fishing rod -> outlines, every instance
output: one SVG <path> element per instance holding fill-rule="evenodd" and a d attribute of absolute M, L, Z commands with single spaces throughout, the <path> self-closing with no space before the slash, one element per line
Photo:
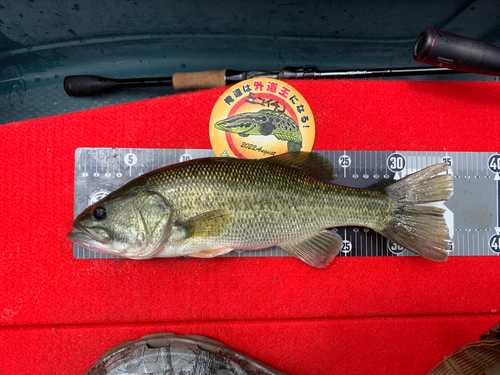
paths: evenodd
<path fill-rule="evenodd" d="M 425 63 L 441 67 L 446 67 L 464 72 L 494 76 L 500 76 L 500 47 L 462 36 L 429 28 L 424 30 L 418 37 L 413 50 L 413 56 L 416 61 Z"/>
<path fill-rule="evenodd" d="M 64 79 L 64 87 L 67 94 L 71 96 L 88 96 L 120 88 L 170 86 L 177 90 L 218 88 L 234 84 L 250 78 L 267 78 L 284 80 L 297 79 L 343 79 L 408 76 L 444 74 L 453 74 L 465 72 L 498 76 L 500 72 L 500 48 L 480 41 L 433 29 L 425 29 L 418 37 L 413 50 L 414 59 L 419 62 L 435 65 L 434 67 L 397 68 L 349 70 L 321 71 L 313 67 L 285 67 L 279 70 L 263 71 L 246 71 L 220 70 L 186 73 L 174 73 L 172 77 L 124 79 L 114 79 L 89 75 L 69 76 Z"/>
<path fill-rule="evenodd" d="M 223 87 L 253 78 L 267 78 L 284 80 L 297 79 L 343 79 L 385 77 L 439 74 L 460 73 L 450 69 L 441 67 L 428 67 L 358 70 L 321 71 L 313 67 L 285 67 L 279 70 L 265 71 L 249 71 L 219 70 L 185 73 L 174 73 L 172 77 L 117 79 L 89 75 L 67 76 L 64 81 L 64 87 L 67 94 L 71 96 L 88 96 L 111 90 L 124 88 L 143 87 L 171 86 L 176 90 L 205 89 Z"/>

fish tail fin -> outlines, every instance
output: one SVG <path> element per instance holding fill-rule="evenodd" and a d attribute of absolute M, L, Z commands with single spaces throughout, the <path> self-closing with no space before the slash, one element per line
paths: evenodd
<path fill-rule="evenodd" d="M 392 212 L 382 233 L 386 237 L 401 246 L 423 257 L 433 260 L 446 260 L 448 255 L 445 250 L 451 250 L 451 238 L 444 216 L 445 209 L 431 204 L 444 201 L 451 196 L 453 189 L 453 180 L 450 174 L 438 175 L 449 168 L 445 163 L 433 165 L 406 177 L 386 187 L 385 190 L 392 204 Z"/>

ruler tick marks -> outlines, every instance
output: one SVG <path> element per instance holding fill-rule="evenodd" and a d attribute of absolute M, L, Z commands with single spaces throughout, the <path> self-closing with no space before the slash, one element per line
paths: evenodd
<path fill-rule="evenodd" d="M 382 186 L 387 184 L 394 175 L 396 180 L 436 162 L 446 162 L 450 167 L 447 172 L 456 176 L 454 193 L 446 205 L 453 216 L 451 220 L 454 226 L 453 249 L 449 255 L 485 255 L 500 254 L 500 154 L 470 152 L 364 151 L 318 151 L 337 166 L 343 169 L 335 183 L 362 188 Z M 192 158 L 213 156 L 212 150 L 124 149 L 102 149 L 80 148 L 75 153 L 75 215 L 87 208 L 88 198 L 91 193 L 104 189 L 113 191 L 141 173 Z M 365 231 L 355 227 L 341 227 L 338 231 L 345 242 L 341 256 L 407 256 L 413 254 L 390 243 L 382 236 L 371 230 Z M 482 214 L 475 208 L 481 204 L 489 209 L 494 219 L 489 227 L 478 226 L 475 221 Z M 243 251 L 233 256 L 286 256 L 280 249 L 275 248 L 262 251 L 262 255 L 258 255 L 252 251 Z M 111 258 L 114 256 L 100 255 L 81 247 L 76 247 L 74 251 L 75 258 Z M 461 217 L 464 212 L 469 212 L 468 222 Z M 484 184 L 480 177 L 493 182 Z"/>

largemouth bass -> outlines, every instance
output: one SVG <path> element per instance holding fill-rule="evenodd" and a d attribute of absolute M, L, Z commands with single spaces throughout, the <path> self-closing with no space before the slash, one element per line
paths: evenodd
<path fill-rule="evenodd" d="M 301 151 L 302 145 L 302 136 L 299 127 L 291 117 L 282 112 L 266 109 L 255 112 L 251 112 L 241 113 L 219 121 L 214 124 L 214 128 L 224 131 L 237 134 L 243 137 L 251 135 L 264 135 L 262 136 L 274 135 L 278 140 L 287 141 L 287 148 L 289 152 Z"/>
<path fill-rule="evenodd" d="M 440 174 L 448 169 L 447 164 L 437 164 L 410 175 L 384 188 L 372 190 L 339 186 L 327 181 L 335 177 L 333 167 L 328 160 L 315 153 L 294 152 L 262 159 L 207 158 L 193 160 L 155 170 L 130 182 L 82 212 L 73 223 L 74 231 L 67 234 L 70 240 L 92 250 L 137 259 L 184 256 L 201 257 L 212 257 L 236 250 L 262 249 L 276 245 L 312 266 L 324 267 L 341 251 L 343 239 L 337 234 L 326 229 L 338 226 L 361 226 L 370 228 L 409 250 L 429 259 L 444 260 L 450 247 L 450 238 L 443 214 L 445 210 L 430 203 L 446 200 L 452 193 L 453 182 L 450 174 Z"/>

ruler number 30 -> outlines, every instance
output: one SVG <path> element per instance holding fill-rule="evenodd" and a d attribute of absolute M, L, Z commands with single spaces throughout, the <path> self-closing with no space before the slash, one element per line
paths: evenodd
<path fill-rule="evenodd" d="M 406 161 L 404 156 L 400 154 L 396 153 L 394 153 L 389 156 L 387 160 L 387 165 L 390 170 L 395 173 L 400 172 L 404 170 L 406 166 Z"/>

